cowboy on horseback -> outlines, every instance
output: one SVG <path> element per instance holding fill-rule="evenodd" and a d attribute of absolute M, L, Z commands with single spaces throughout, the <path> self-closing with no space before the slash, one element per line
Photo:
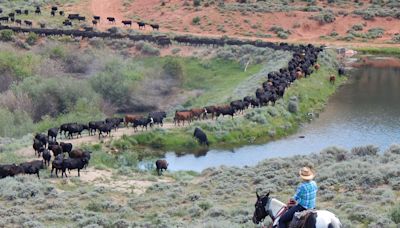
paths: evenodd
<path fill-rule="evenodd" d="M 296 192 L 292 199 L 290 199 L 288 206 L 293 206 L 287 210 L 279 219 L 279 228 L 287 228 L 287 223 L 291 221 L 295 213 L 296 212 L 300 212 L 309 209 L 314 209 L 316 205 L 316 196 L 318 189 L 316 182 L 312 180 L 316 177 L 314 172 L 311 168 L 307 167 L 303 167 L 299 172 L 300 177 L 303 181 L 297 188 Z"/>

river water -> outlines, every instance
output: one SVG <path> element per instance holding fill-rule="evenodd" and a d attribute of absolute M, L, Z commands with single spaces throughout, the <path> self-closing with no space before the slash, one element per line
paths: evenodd
<path fill-rule="evenodd" d="M 231 150 L 211 150 L 204 156 L 196 157 L 192 155 L 177 156 L 174 152 L 168 152 L 165 159 L 169 162 L 168 170 L 193 170 L 199 172 L 206 168 L 223 165 L 240 167 L 256 165 L 261 160 L 274 157 L 283 157 L 301 154 L 307 154 L 320 151 L 327 147 L 336 146 L 348 149 L 358 146 L 372 144 L 378 146 L 382 151 L 394 143 L 400 143 L 400 68 L 380 68 L 364 66 L 352 71 L 348 83 L 338 89 L 337 93 L 331 97 L 326 108 L 317 119 L 303 126 L 297 133 L 286 138 L 261 145 L 255 145 L 245 146 Z"/>

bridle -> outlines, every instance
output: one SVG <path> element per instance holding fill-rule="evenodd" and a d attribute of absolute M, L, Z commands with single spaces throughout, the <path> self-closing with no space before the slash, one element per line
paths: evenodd
<path fill-rule="evenodd" d="M 276 219 L 283 215 L 287 210 L 288 209 L 287 206 L 284 206 L 280 208 L 275 216 L 274 216 L 272 211 L 270 207 L 271 201 L 271 199 L 267 196 L 270 194 L 268 194 L 262 198 L 260 197 L 257 202 L 257 207 L 260 207 L 264 208 L 264 213 L 265 211 L 266 215 L 265 217 L 259 220 L 258 222 L 261 223 L 261 227 L 264 228 L 265 228 L 265 226 L 263 222 L 266 216 L 267 216 L 269 216 L 272 220 L 272 222 L 269 228 L 272 228 L 274 223 Z M 262 199 L 266 197 L 268 197 L 268 200 L 265 206 L 263 204 Z"/>

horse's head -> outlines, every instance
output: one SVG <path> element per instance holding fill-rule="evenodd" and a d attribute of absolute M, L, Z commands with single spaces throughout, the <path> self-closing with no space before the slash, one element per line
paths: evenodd
<path fill-rule="evenodd" d="M 269 215 L 269 213 L 265 208 L 270 199 L 269 195 L 269 191 L 265 196 L 259 196 L 257 192 L 256 191 L 257 201 L 255 204 L 255 209 L 254 214 L 252 219 L 253 223 L 257 224 L 262 221 L 265 217 Z"/>

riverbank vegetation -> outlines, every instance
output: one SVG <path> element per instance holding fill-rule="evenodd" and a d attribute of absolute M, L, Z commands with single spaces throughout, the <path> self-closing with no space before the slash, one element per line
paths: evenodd
<path fill-rule="evenodd" d="M 86 122 L 124 113 L 142 113 L 158 110 L 172 111 L 184 104 L 200 105 L 206 102 L 222 102 L 230 98 L 243 83 L 251 84 L 247 81 L 262 70 L 264 64 L 270 66 L 269 70 L 276 70 L 286 65 L 291 53 L 265 48 L 257 48 L 249 45 L 240 47 L 225 47 L 214 49 L 201 47 L 184 57 L 164 51 L 164 56 L 150 56 L 142 53 L 143 46 L 152 44 L 141 42 L 120 41 L 112 42 L 95 39 L 90 39 L 88 47 L 81 47 L 78 40 L 59 41 L 52 38 L 41 38 L 36 45 L 19 48 L 25 37 L 20 35 L 12 35 L 12 41 L 3 43 L 0 48 L 0 72 L 2 72 L 2 83 L 0 87 L 0 136 L 17 138 L 29 133 L 40 132 L 67 122 Z M 271 67 L 273 59 L 279 62 Z M 250 63 L 245 71 L 245 63 Z"/>
<path fill-rule="evenodd" d="M 93 170 L 93 165 L 85 172 L 81 172 L 81 178 L 71 177 L 67 180 L 50 179 L 48 173 L 42 173 L 40 180 L 33 176 L 23 176 L 1 179 L 0 204 L 1 226 L 8 225 L 31 227 L 49 226 L 80 227 L 88 226 L 93 227 L 174 227 L 178 226 L 205 227 L 254 227 L 251 220 L 256 198 L 255 192 L 265 193 L 271 190 L 271 195 L 284 202 L 294 193 L 295 187 L 299 184 L 298 169 L 306 164 L 314 167 L 319 188 L 317 200 L 317 208 L 329 210 L 338 216 L 345 227 L 396 227 L 399 223 L 399 175 L 397 165 L 400 161 L 400 146 L 394 145 L 383 153 L 373 146 L 358 147 L 348 151 L 337 147 L 328 148 L 317 154 L 269 159 L 260 162 L 257 166 L 244 168 L 232 167 L 209 168 L 198 174 L 191 172 L 167 172 L 161 177 L 157 177 L 154 171 L 131 171 L 129 162 L 122 163 L 122 157 L 113 162 L 120 162 L 118 169 L 105 167 Z M 53 211 L 59 207 L 63 207 L 61 211 Z M 76 176 L 76 171 L 72 171 L 72 176 Z"/>
<path fill-rule="evenodd" d="M 157 150 L 166 151 L 174 151 L 178 153 L 185 153 L 189 152 L 200 153 L 205 149 L 201 147 L 192 136 L 195 127 L 200 127 L 206 132 L 212 147 L 223 148 L 232 148 L 239 145 L 248 144 L 260 143 L 280 138 L 288 135 L 297 130 L 300 124 L 308 121 L 313 118 L 322 110 L 328 99 L 335 91 L 337 87 L 346 81 L 346 77 L 338 77 L 334 85 L 329 82 L 329 75 L 336 74 L 337 68 L 337 63 L 333 51 L 325 51 L 320 57 L 321 69 L 317 72 L 313 73 L 310 77 L 298 80 L 287 90 L 283 98 L 278 100 L 274 106 L 270 106 L 248 110 L 242 115 L 235 116 L 233 119 L 226 117 L 221 117 L 217 120 L 211 120 L 204 122 L 194 122 L 188 127 L 176 129 L 156 129 L 156 130 L 122 138 L 113 142 L 113 146 L 117 148 L 135 153 L 140 153 L 144 147 L 151 147 L 156 155 L 163 152 L 157 152 Z"/>
<path fill-rule="evenodd" d="M 383 55 L 394 56 L 396 56 L 400 57 L 400 48 L 398 47 L 362 47 L 358 47 L 354 49 L 362 54 Z"/>

